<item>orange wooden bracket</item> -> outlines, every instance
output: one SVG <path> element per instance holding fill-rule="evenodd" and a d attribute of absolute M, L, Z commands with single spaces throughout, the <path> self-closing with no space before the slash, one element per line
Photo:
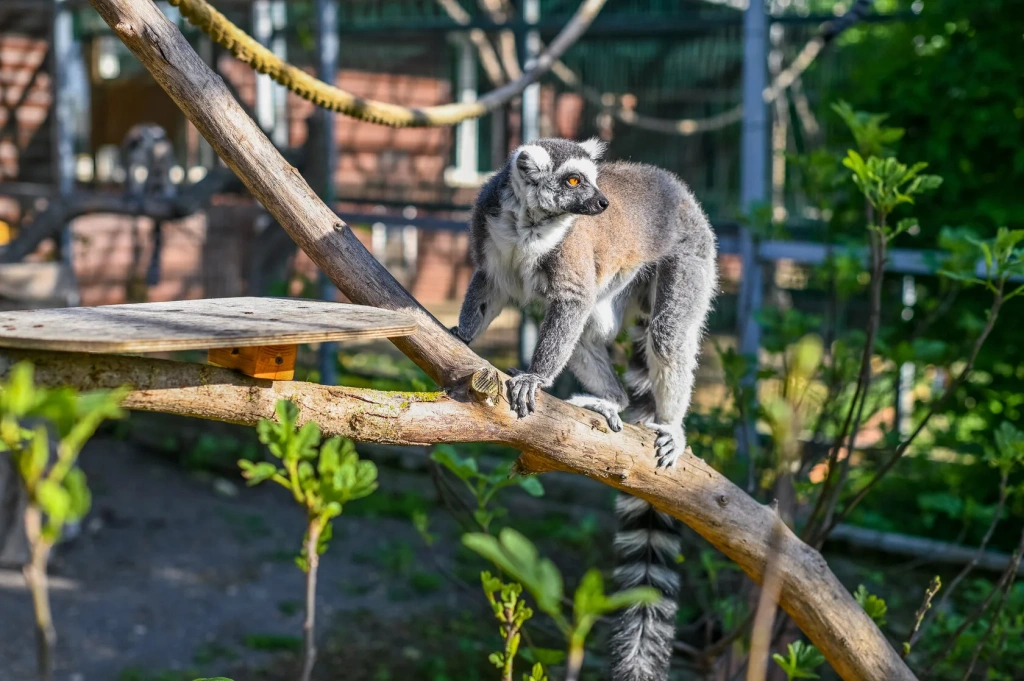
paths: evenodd
<path fill-rule="evenodd" d="M 293 380 L 298 345 L 272 345 L 270 346 L 255 346 L 232 348 L 209 349 L 207 361 L 211 364 L 222 367 L 237 370 L 246 375 L 256 378 L 275 380 Z"/>

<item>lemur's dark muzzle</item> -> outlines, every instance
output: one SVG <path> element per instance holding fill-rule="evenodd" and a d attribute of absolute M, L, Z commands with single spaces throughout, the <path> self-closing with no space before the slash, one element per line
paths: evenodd
<path fill-rule="evenodd" d="M 602 213 L 609 207 L 609 202 L 605 195 L 598 190 L 597 192 L 583 204 L 583 209 L 582 213 L 586 215 L 597 215 Z"/>

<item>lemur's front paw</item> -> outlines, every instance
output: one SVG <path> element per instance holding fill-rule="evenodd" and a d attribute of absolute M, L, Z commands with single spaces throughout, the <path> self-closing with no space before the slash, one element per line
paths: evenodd
<path fill-rule="evenodd" d="M 685 435 L 682 426 L 647 422 L 645 426 L 655 431 L 658 435 L 655 441 L 657 464 L 657 468 L 668 468 L 673 466 L 686 448 Z"/>
<path fill-rule="evenodd" d="M 619 406 L 613 402 L 590 395 L 577 395 L 568 400 L 569 403 L 582 408 L 593 411 L 605 417 L 608 424 L 612 431 L 617 432 L 622 431 L 622 421 L 619 415 Z"/>
<path fill-rule="evenodd" d="M 508 398 L 511 409 L 516 412 L 519 418 L 523 418 L 529 414 L 534 412 L 536 408 L 536 393 L 545 383 L 544 378 L 536 374 L 522 372 L 517 373 L 508 380 L 506 385 Z"/>
<path fill-rule="evenodd" d="M 460 333 L 458 324 L 455 326 L 449 328 L 449 332 L 457 338 L 468 345 L 469 341 Z"/>

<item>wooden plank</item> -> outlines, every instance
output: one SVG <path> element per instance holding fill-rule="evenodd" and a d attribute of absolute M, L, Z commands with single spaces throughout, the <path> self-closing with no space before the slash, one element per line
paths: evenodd
<path fill-rule="evenodd" d="M 0 312 L 0 347 L 96 353 L 138 353 L 201 349 L 281 345 L 408 336 L 417 329 L 414 320 L 407 314 L 364 306 L 304 299 L 243 297 L 150 303 Z"/>
<path fill-rule="evenodd" d="M 208 353 L 208 362 L 214 365 L 237 370 L 244 374 L 255 378 L 275 380 L 293 380 L 298 345 L 276 345 L 274 346 L 260 346 L 210 349 Z"/>

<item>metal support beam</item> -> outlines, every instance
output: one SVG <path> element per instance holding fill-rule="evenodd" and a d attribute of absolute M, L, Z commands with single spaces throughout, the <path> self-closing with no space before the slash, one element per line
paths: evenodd
<path fill-rule="evenodd" d="M 459 123 L 456 132 L 456 154 L 455 175 L 459 180 L 475 181 L 478 169 L 479 124 L 479 119 L 471 118 Z M 457 84 L 458 92 L 458 102 L 463 103 L 474 103 L 478 96 L 478 67 L 475 48 L 466 35 L 460 35 L 457 42 L 458 58 Z"/>
<path fill-rule="evenodd" d="M 338 67 L 339 55 L 339 40 L 337 30 L 338 0 L 316 0 L 317 30 L 317 41 L 319 56 L 318 77 L 325 82 L 334 83 Z M 324 185 L 321 189 L 323 201 L 331 207 L 335 200 L 335 176 L 336 160 L 338 152 L 335 133 L 335 113 L 321 108 L 317 114 L 322 116 L 324 139 Z M 323 343 L 320 348 L 319 369 L 321 383 L 328 385 L 336 385 L 338 380 L 336 362 L 336 345 L 332 343 Z M 319 278 L 320 297 L 325 300 L 336 300 L 337 289 L 326 275 L 321 272 Z"/>
<path fill-rule="evenodd" d="M 525 144 L 536 140 L 540 135 L 539 123 L 540 115 L 540 83 L 534 83 L 527 87 L 522 94 L 521 127 L 521 143 Z M 519 361 L 522 368 L 528 368 L 536 345 L 539 332 L 537 322 L 524 312 L 520 321 L 519 336 Z M 523 72 L 529 71 L 541 51 L 540 31 L 527 29 L 517 31 L 519 53 Z M 540 21 L 540 0 L 522 0 L 521 9 L 521 20 L 525 27 L 535 26 Z"/>
<path fill-rule="evenodd" d="M 63 202 L 74 192 L 75 170 L 75 154 L 74 141 L 76 116 L 71 98 L 72 91 L 71 82 L 74 73 L 79 73 L 76 67 L 76 47 L 73 28 L 72 10 L 64 0 L 54 0 L 53 10 L 51 64 L 53 120 L 53 171 L 57 194 L 55 200 Z M 62 261 L 70 267 L 72 263 L 72 244 L 70 224 L 65 224 L 58 242 L 58 248 Z"/>
<path fill-rule="evenodd" d="M 767 84 L 766 65 L 768 20 L 764 0 L 751 0 L 744 16 L 743 106 L 744 110 L 741 141 L 741 208 L 748 213 L 767 196 L 766 176 L 767 172 L 768 128 L 767 108 L 762 94 Z M 760 330 L 754 316 L 761 306 L 763 278 L 761 262 L 758 257 L 756 240 L 745 226 L 740 232 L 739 247 L 742 264 L 742 277 L 739 295 L 738 316 L 739 351 L 743 354 L 757 356 L 760 340 Z M 748 415 L 739 439 L 749 460 L 748 492 L 753 484 L 753 461 L 756 454 L 756 431 L 753 417 Z M 753 385 L 753 372 L 745 378 L 747 385 Z"/>

